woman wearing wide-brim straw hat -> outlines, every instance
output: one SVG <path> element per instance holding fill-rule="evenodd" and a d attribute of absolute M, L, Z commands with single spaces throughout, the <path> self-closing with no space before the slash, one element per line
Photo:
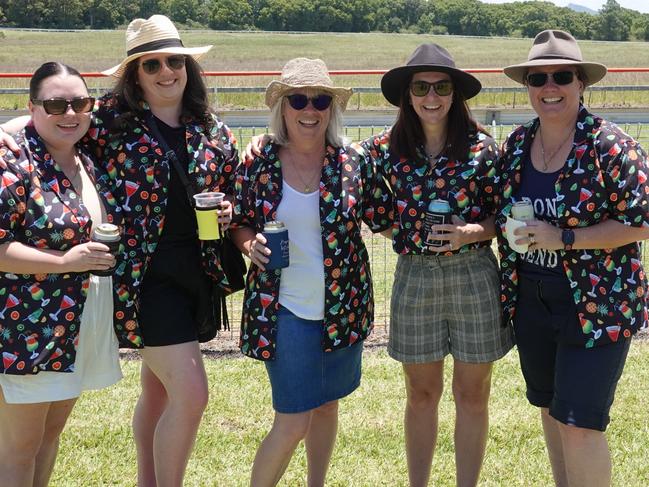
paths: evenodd
<path fill-rule="evenodd" d="M 646 182 L 648 171 L 646 154 L 634 140 L 615 125 L 588 112 L 582 103 L 585 88 L 606 76 L 606 66 L 583 60 L 579 45 L 570 33 L 547 29 L 536 36 L 526 62 L 504 68 L 505 75 L 525 85 L 537 118 L 513 131 L 502 147 L 500 202 L 497 220 L 501 273 L 501 299 L 505 321 L 513 324 L 529 403 L 540 408 L 546 444 L 556 485 L 608 486 L 611 482 L 611 460 L 605 434 L 615 390 L 623 369 L 632 335 L 639 329 L 647 326 L 647 283 L 641 262 L 639 242 L 649 237 L 649 187 Z M 513 203 L 526 200 L 532 203 L 535 219 L 508 234 L 507 229 Z"/>
<path fill-rule="evenodd" d="M 411 487 L 428 485 L 437 435 L 438 406 L 443 390 L 445 356 L 453 356 L 453 392 L 456 410 L 455 435 L 457 485 L 476 485 L 479 478 L 488 432 L 488 409 L 492 364 L 513 348 L 511 329 L 501 327 L 501 315 L 498 300 L 498 276 L 496 260 L 490 247 L 494 234 L 495 192 L 497 177 L 495 168 L 499 153 L 495 142 L 471 116 L 466 101 L 479 93 L 482 84 L 474 76 L 456 67 L 450 53 L 438 44 L 419 45 L 406 63 L 387 72 L 381 80 L 382 91 L 388 101 L 399 108 L 396 122 L 392 128 L 363 142 L 382 175 L 390 182 L 395 216 L 391 236 L 394 251 L 399 254 L 391 298 L 388 354 L 403 364 L 407 396 L 404 418 L 407 460 Z M 447 201 L 452 216 L 446 223 L 429 225 L 426 220 L 427 207 L 435 200 Z"/>
<path fill-rule="evenodd" d="M 367 223 L 373 231 L 383 231 L 392 224 L 386 185 L 356 148 L 345 146 L 342 135 L 342 115 L 352 90 L 333 86 L 324 61 L 297 57 L 285 65 L 280 79 L 270 83 L 266 91 L 266 102 L 271 110 L 270 125 L 275 139 L 263 147 L 257 157 L 245 159 L 237 171 L 235 216 L 233 220 L 233 238 L 251 261 L 246 287 L 242 317 L 241 349 L 244 354 L 265 362 L 270 381 L 275 415 L 272 428 L 257 451 L 251 475 L 251 486 L 269 486 L 278 484 L 300 440 L 305 439 L 309 486 L 323 486 L 336 437 L 338 420 L 338 401 L 353 392 L 360 384 L 362 343 L 373 328 L 373 295 L 368 253 L 361 236 L 361 222 Z M 281 269 L 267 267 L 274 257 L 262 232 L 266 222 L 281 220 L 288 230 L 289 266 Z M 248 411 L 255 415 L 264 405 L 252 404 Z M 347 451 L 348 460 L 357 461 L 355 454 Z M 357 411 L 358 420 L 362 421 L 362 411 Z"/>

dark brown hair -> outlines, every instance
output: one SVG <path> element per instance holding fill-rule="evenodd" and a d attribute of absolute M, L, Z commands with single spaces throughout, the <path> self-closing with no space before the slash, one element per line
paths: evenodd
<path fill-rule="evenodd" d="M 181 122 L 186 123 L 191 120 L 203 124 L 208 135 L 214 125 L 212 114 L 207 95 L 207 89 L 202 77 L 202 71 L 199 64 L 190 56 L 186 56 L 185 68 L 187 75 L 187 83 L 183 95 L 181 113 Z M 113 90 L 113 96 L 121 115 L 115 120 L 114 129 L 118 131 L 133 124 L 132 118 L 143 113 L 141 104 L 144 100 L 143 93 L 138 83 L 138 77 L 139 59 L 135 59 L 126 66 L 122 75 L 118 80 Z"/>
<path fill-rule="evenodd" d="M 86 82 L 79 72 L 79 71 L 72 67 L 59 62 L 45 62 L 32 74 L 29 85 L 29 93 L 30 99 L 38 99 L 41 86 L 44 80 L 50 77 L 59 75 L 76 76 L 82 81 L 87 91 L 87 86 Z"/>
<path fill-rule="evenodd" d="M 442 154 L 452 160 L 461 160 L 466 158 L 470 147 L 470 139 L 468 135 L 482 132 L 489 135 L 487 131 L 473 118 L 463 95 L 460 91 L 454 89 L 452 103 L 447 116 L 447 134 L 446 147 Z M 404 85 L 401 92 L 400 105 L 397 119 L 392 129 L 390 140 L 392 151 L 396 156 L 412 159 L 417 158 L 417 148 L 426 142 L 421 122 L 410 102 L 410 78 Z"/>

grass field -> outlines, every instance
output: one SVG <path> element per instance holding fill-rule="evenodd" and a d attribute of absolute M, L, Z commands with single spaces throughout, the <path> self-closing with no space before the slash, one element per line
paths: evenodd
<path fill-rule="evenodd" d="M 238 33 L 210 31 L 188 31 L 180 33 L 186 46 L 213 44 L 215 48 L 202 59 L 202 66 L 207 71 L 232 71 L 277 70 L 290 58 L 300 56 L 323 58 L 330 69 L 387 69 L 402 64 L 415 47 L 424 42 L 437 42 L 448 48 L 461 68 L 498 68 L 525 60 L 531 43 L 531 39 L 481 38 L 403 34 L 338 34 Z M 0 64 L 5 72 L 31 72 L 44 61 L 61 60 L 85 72 L 100 71 L 120 62 L 124 51 L 124 31 L 38 32 L 0 29 L 4 37 L 0 38 Z M 584 41 L 581 45 L 585 59 L 601 62 L 612 67 L 647 67 L 647 43 L 635 42 L 608 42 Z M 590 101 L 591 106 L 649 106 L 649 92 L 609 92 L 594 94 Z M 214 98 L 214 104 L 220 108 L 263 108 L 262 94 L 222 94 Z M 207 79 L 210 86 L 229 87 L 263 87 L 270 81 L 269 77 L 228 77 Z M 611 74 L 601 83 L 608 86 L 623 85 L 649 85 L 649 73 L 639 74 Z M 473 106 L 511 106 L 513 98 L 512 94 L 481 94 L 471 102 Z M 336 79 L 337 84 L 354 87 L 379 87 L 379 76 L 343 76 Z M 513 82 L 501 74 L 480 74 L 480 78 L 484 86 L 516 86 Z M 20 108 L 26 105 L 26 96 L 3 96 L 0 100 L 0 108 Z M 362 108 L 387 106 L 381 95 L 366 94 L 361 96 L 360 104 Z M 26 87 L 26 80 L 3 80 L 0 87 Z M 107 79 L 92 79 L 90 85 L 104 87 L 111 86 Z M 525 103 L 525 97 L 518 94 L 517 105 Z"/>
<path fill-rule="evenodd" d="M 383 346 L 375 346 L 365 350 L 362 387 L 341 402 L 339 435 L 327 483 L 329 487 L 405 486 L 407 477 L 405 455 L 403 449 L 402 413 L 404 402 L 404 389 L 400 366 L 387 356 Z M 210 379 L 211 397 L 199 434 L 197 446 L 189 465 L 186 486 L 238 487 L 246 485 L 255 449 L 270 427 L 272 419 L 270 392 L 262 363 L 244 357 L 206 361 Z M 60 454 L 51 485 L 56 487 L 89 486 L 134 486 L 136 466 L 130 424 L 138 387 L 139 361 L 123 361 L 125 379 L 108 390 L 84 394 L 77 405 L 62 439 Z M 519 371 L 516 352 L 510 352 L 494 369 L 491 403 L 491 427 L 487 452 L 480 485 L 485 487 L 550 486 L 552 482 L 536 408 L 527 405 L 524 395 L 524 384 Z M 639 341 L 632 346 L 625 372 L 620 382 L 608 434 L 613 460 L 613 486 L 646 487 L 649 476 L 649 465 L 646 461 L 646 448 L 649 443 L 649 423 L 646 418 L 646 399 L 649 395 L 649 342 Z M 448 382 L 440 407 L 440 430 L 432 477 L 432 486 L 454 486 L 453 405 Z M 305 486 L 305 452 L 300 446 L 280 486 Z"/>

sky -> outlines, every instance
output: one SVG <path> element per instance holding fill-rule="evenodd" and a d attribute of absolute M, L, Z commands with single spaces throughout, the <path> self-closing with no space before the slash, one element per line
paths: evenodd
<path fill-rule="evenodd" d="M 565 6 L 570 3 L 581 5 L 596 11 L 600 10 L 606 0 L 548 0 L 559 6 Z M 649 13 L 649 1 L 645 0 L 616 0 L 619 5 L 623 7 L 645 13 Z M 515 0 L 480 0 L 485 3 L 508 3 Z"/>

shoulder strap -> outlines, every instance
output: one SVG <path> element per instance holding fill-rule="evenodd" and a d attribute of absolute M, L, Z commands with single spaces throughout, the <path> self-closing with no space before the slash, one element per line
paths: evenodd
<path fill-rule="evenodd" d="M 192 183 L 190 182 L 175 153 L 167 144 L 158 127 L 155 118 L 152 114 L 148 114 L 148 119 L 149 127 L 154 136 L 164 151 L 166 159 L 171 162 L 181 180 L 182 183 L 185 188 L 191 207 L 194 207 L 194 201 L 193 197 L 195 193 Z"/>

